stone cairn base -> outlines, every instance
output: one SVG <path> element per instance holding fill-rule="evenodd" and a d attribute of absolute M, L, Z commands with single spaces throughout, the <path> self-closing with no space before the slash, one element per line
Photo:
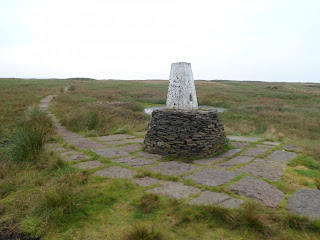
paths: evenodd
<path fill-rule="evenodd" d="M 151 121 L 144 141 L 145 145 L 145 150 L 150 153 L 155 153 L 163 155 L 176 155 L 184 157 L 203 156 L 208 156 L 213 155 L 225 147 L 226 143 L 226 137 L 223 126 L 218 115 L 217 111 L 185 111 L 169 109 L 153 110 Z"/>

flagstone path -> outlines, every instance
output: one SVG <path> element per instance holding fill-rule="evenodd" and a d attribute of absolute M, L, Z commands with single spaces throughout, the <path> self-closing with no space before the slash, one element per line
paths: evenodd
<path fill-rule="evenodd" d="M 260 138 L 233 136 L 227 136 L 232 142 L 233 149 L 211 158 L 196 160 L 192 163 L 185 163 L 177 161 L 161 161 L 161 155 L 147 153 L 142 151 L 144 131 L 131 134 L 121 134 L 89 138 L 84 137 L 76 133 L 70 131 L 65 127 L 61 125 L 54 114 L 47 110 L 55 95 L 50 95 L 40 101 L 40 108 L 48 112 L 53 121 L 58 133 L 66 144 L 76 147 L 72 150 L 59 144 L 46 144 L 47 148 L 59 153 L 64 160 L 70 162 L 76 168 L 89 170 L 95 175 L 103 178 L 130 179 L 139 186 L 144 188 L 146 192 L 163 195 L 175 199 L 183 199 L 190 204 L 203 205 L 214 205 L 227 208 L 238 208 L 249 199 L 260 202 L 270 207 L 275 207 L 285 199 L 285 194 L 280 191 L 273 182 L 281 179 L 287 163 L 296 157 L 303 150 L 293 145 L 282 146 L 281 143 L 266 141 Z M 320 218 L 320 191 L 312 189 L 300 189 L 287 200 L 287 210 L 292 213 L 313 218 Z M 92 158 L 88 151 L 95 154 L 104 159 L 113 162 L 112 166 L 106 167 L 106 163 Z M 225 192 L 215 192 L 222 186 Z M 68 87 L 64 87 L 64 92 L 68 92 Z M 174 181 L 163 180 L 169 179 Z"/>

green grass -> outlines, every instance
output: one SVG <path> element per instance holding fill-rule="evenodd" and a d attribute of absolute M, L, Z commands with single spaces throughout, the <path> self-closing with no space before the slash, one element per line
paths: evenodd
<path fill-rule="evenodd" d="M 12 134 L 22 126 L 29 106 L 36 106 L 42 98 L 50 94 L 58 94 L 65 85 L 73 86 L 68 94 L 62 93 L 54 100 L 51 108 L 68 128 L 88 136 L 141 131 L 146 130 L 150 117 L 143 113 L 144 106 L 157 106 L 165 103 L 167 91 L 167 81 L 94 81 L 85 79 L 55 80 L 37 80 L 1 79 L 0 84 L 0 171 L 0 233 L 4 223 L 19 232 L 23 232 L 42 239 L 161 239 L 185 240 L 198 239 L 317 239 L 320 233 L 320 222 L 299 217 L 288 215 L 282 205 L 273 210 L 254 203 L 247 203 L 244 208 L 237 210 L 228 210 L 216 207 L 195 206 L 189 205 L 183 200 L 171 200 L 164 197 L 146 194 L 143 189 L 126 180 L 104 179 L 90 176 L 91 171 L 79 171 L 62 161 L 57 154 L 44 152 L 39 165 L 32 161 L 11 161 L 6 149 L 13 144 Z M 319 141 L 320 135 L 319 111 L 320 101 L 320 88 L 310 87 L 306 84 L 217 81 L 211 82 L 197 81 L 196 85 L 199 104 L 227 108 L 226 112 L 220 114 L 226 130 L 227 134 L 254 136 L 295 144 L 303 148 L 306 155 L 301 154 L 291 162 L 283 178 L 274 184 L 284 191 L 287 197 L 305 184 L 314 188 L 319 185 L 320 157 Z M 161 179 L 178 181 L 177 177 L 169 177 L 144 171 L 139 176 L 151 176 Z M 226 187 L 207 189 L 231 194 Z M 110 165 L 109 160 L 94 157 Z M 51 134 L 49 138 L 57 138 Z M 185 181 L 190 185 L 195 183 Z"/>

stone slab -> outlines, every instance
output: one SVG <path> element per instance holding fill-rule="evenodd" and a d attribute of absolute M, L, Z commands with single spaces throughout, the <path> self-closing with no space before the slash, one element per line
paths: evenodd
<path fill-rule="evenodd" d="M 274 181 L 280 180 L 283 175 L 283 169 L 275 166 L 269 165 L 271 164 L 263 159 L 256 159 L 254 162 L 247 165 L 239 168 L 234 171 L 238 172 L 247 173 L 257 177 L 265 178 Z"/>
<path fill-rule="evenodd" d="M 103 166 L 104 164 L 99 161 L 95 160 L 93 161 L 84 162 L 74 165 L 73 166 L 80 169 L 85 169 L 87 170 L 97 168 Z"/>
<path fill-rule="evenodd" d="M 122 145 L 132 143 L 142 143 L 145 141 L 141 138 L 136 138 L 132 139 L 126 139 L 117 141 L 113 141 L 107 142 L 107 144 L 114 145 Z"/>
<path fill-rule="evenodd" d="M 285 195 L 275 187 L 266 182 L 250 177 L 244 177 L 239 181 L 235 183 L 230 186 L 230 190 L 235 193 L 239 195 L 248 197 L 257 200 L 270 207 L 276 207 L 279 203 L 284 197 Z"/>
<path fill-rule="evenodd" d="M 105 177 L 105 178 L 122 179 L 130 179 L 134 177 L 137 173 L 136 171 L 132 170 L 131 170 L 117 166 L 111 166 L 111 167 L 100 170 L 99 170 L 93 174 L 96 176 Z"/>
<path fill-rule="evenodd" d="M 251 143 L 243 142 L 232 142 L 232 147 L 237 148 L 245 148 L 251 145 L 249 144 Z"/>
<path fill-rule="evenodd" d="M 222 185 L 230 181 L 235 178 L 239 174 L 233 171 L 227 171 L 219 169 L 215 169 L 207 168 L 197 172 L 185 177 L 185 179 L 189 179 L 194 181 L 199 184 L 211 186 L 217 186 Z"/>
<path fill-rule="evenodd" d="M 288 144 L 283 148 L 286 150 L 298 152 L 302 152 L 303 150 L 303 149 L 293 144 Z"/>
<path fill-rule="evenodd" d="M 319 190 L 311 189 L 301 189 L 297 191 L 287 200 L 287 202 L 286 207 L 290 213 L 295 214 L 302 216 L 308 217 L 314 219 L 320 219 L 320 192 Z"/>
<path fill-rule="evenodd" d="M 71 150 L 70 151 L 64 152 L 60 154 L 63 158 L 64 160 L 69 161 L 81 161 L 81 160 L 90 158 L 92 157 L 83 153 L 78 152 Z"/>
<path fill-rule="evenodd" d="M 147 192 L 155 194 L 159 194 L 167 196 L 168 198 L 177 199 L 187 198 L 190 197 L 190 196 L 201 192 L 201 190 L 197 188 L 190 186 L 185 185 L 179 182 L 175 182 L 167 181 L 169 182 L 164 182 L 163 185 L 149 190 L 147 190 Z"/>
<path fill-rule="evenodd" d="M 274 148 L 274 146 L 265 144 L 256 144 L 256 147 L 259 148 L 265 148 L 270 149 Z"/>
<path fill-rule="evenodd" d="M 232 149 L 219 155 L 216 157 L 224 158 L 231 157 L 242 151 L 244 149 Z"/>
<path fill-rule="evenodd" d="M 297 154 L 292 152 L 288 152 L 281 150 L 276 150 L 266 157 L 266 161 L 267 160 L 273 163 L 280 163 L 280 165 L 285 166 L 285 164 L 293 159 L 297 156 Z"/>
<path fill-rule="evenodd" d="M 197 160 L 194 161 L 195 164 L 204 165 L 208 165 L 224 161 L 225 159 L 226 158 L 218 157 L 214 157 L 210 158 Z"/>
<path fill-rule="evenodd" d="M 261 143 L 263 144 L 272 145 L 273 146 L 277 146 L 281 144 L 282 143 L 277 142 L 265 141 Z"/>
<path fill-rule="evenodd" d="M 118 134 L 114 135 L 111 135 L 98 137 L 94 138 L 94 139 L 105 142 L 116 141 L 127 139 L 135 138 L 136 137 L 131 135 L 125 134 Z"/>
<path fill-rule="evenodd" d="M 190 204 L 201 205 L 206 205 L 206 206 L 210 205 L 214 205 L 223 207 L 228 208 L 239 208 L 244 201 L 239 199 L 233 198 L 228 195 L 221 193 L 212 192 L 208 191 L 205 191 L 198 197 L 194 199 L 193 199 L 189 202 Z"/>
<path fill-rule="evenodd" d="M 256 142 L 263 140 L 261 138 L 251 137 L 235 136 L 227 136 L 227 138 L 228 138 L 232 141 L 247 142 L 251 142 L 249 143 Z"/>
<path fill-rule="evenodd" d="M 230 160 L 229 160 L 226 162 L 219 164 L 218 167 L 228 167 L 235 166 L 235 165 L 247 163 L 253 160 L 254 159 L 253 157 L 243 156 L 239 156 L 234 158 L 233 158 Z"/>
<path fill-rule="evenodd" d="M 128 152 L 126 152 L 120 149 L 114 148 L 105 148 L 101 149 L 97 149 L 92 151 L 103 157 L 110 158 L 118 157 L 121 156 L 125 156 L 129 155 Z"/>
<path fill-rule="evenodd" d="M 143 147 L 142 144 L 128 144 L 130 145 L 119 146 L 118 148 L 124 151 L 131 153 L 138 151 L 140 151 L 142 148 Z"/>
<path fill-rule="evenodd" d="M 153 154 L 145 152 L 140 152 L 136 153 L 136 155 L 147 159 L 155 160 L 157 161 L 162 159 L 164 157 L 161 155 L 157 154 Z"/>
<path fill-rule="evenodd" d="M 264 148 L 249 148 L 249 149 L 240 155 L 245 156 L 256 157 L 261 155 L 268 151 L 270 149 Z"/>
<path fill-rule="evenodd" d="M 145 177 L 141 178 L 136 178 L 132 180 L 134 182 L 140 186 L 143 187 L 148 187 L 156 184 L 160 184 L 162 181 L 158 179 L 150 177 Z"/>
<path fill-rule="evenodd" d="M 149 170 L 155 172 L 160 173 L 165 175 L 174 176 L 180 176 L 178 175 L 184 174 L 190 171 L 197 169 L 197 166 L 191 164 L 180 162 L 175 161 L 172 161 L 168 162 L 161 162 L 160 164 L 149 168 Z"/>
<path fill-rule="evenodd" d="M 124 158 L 115 159 L 111 161 L 124 164 L 126 164 L 133 167 L 139 167 L 143 166 L 150 165 L 156 162 L 157 161 L 152 160 L 148 160 L 140 158 L 137 158 L 132 156 L 128 156 Z"/>

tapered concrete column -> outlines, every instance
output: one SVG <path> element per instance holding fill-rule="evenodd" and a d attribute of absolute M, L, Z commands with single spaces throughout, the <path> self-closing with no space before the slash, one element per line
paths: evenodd
<path fill-rule="evenodd" d="M 198 108 L 198 104 L 197 99 L 194 82 L 193 75 L 190 63 L 182 62 L 172 63 L 171 68 L 169 83 L 168 93 L 167 98 L 166 107 L 169 108 L 181 110 L 193 110 Z"/>

